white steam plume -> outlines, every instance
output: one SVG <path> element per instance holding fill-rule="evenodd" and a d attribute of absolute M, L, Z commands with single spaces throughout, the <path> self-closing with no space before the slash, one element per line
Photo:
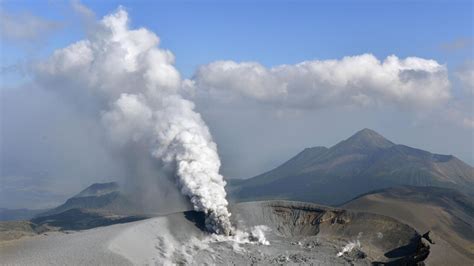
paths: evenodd
<path fill-rule="evenodd" d="M 182 81 L 174 65 L 174 57 L 172 52 L 158 48 L 159 38 L 153 33 L 143 28 L 132 30 L 128 28 L 128 13 L 120 7 L 116 13 L 106 16 L 93 29 L 87 39 L 58 50 L 46 61 L 36 66 L 37 79 L 46 86 L 54 84 L 59 93 L 74 100 L 92 107 L 108 132 L 113 144 L 122 147 L 133 145 L 149 147 L 148 154 L 175 168 L 177 181 L 182 193 L 190 199 L 196 211 L 205 212 L 207 216 L 206 225 L 212 232 L 229 235 L 232 230 L 224 187 L 226 183 L 219 173 L 220 163 L 216 146 L 206 125 L 199 114 L 194 111 L 194 104 L 178 95 Z"/>
<path fill-rule="evenodd" d="M 337 253 L 337 257 L 340 257 L 344 255 L 345 254 L 349 253 L 355 248 L 360 248 L 361 246 L 361 245 L 358 239 L 354 242 L 350 242 L 344 246 L 342 250 L 341 251 Z"/>

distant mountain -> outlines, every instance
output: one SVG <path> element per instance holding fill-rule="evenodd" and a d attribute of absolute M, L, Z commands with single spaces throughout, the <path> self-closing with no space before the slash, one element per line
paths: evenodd
<path fill-rule="evenodd" d="M 330 148 L 321 147 L 307 148 L 280 166 L 270 171 L 252 178 L 236 182 L 230 182 L 228 189 L 231 199 L 237 201 L 245 201 L 271 199 L 285 199 L 306 201 L 329 205 L 337 205 L 347 201 L 363 193 L 378 189 L 401 185 L 424 186 L 435 186 L 451 188 L 455 188 L 470 194 L 474 193 L 474 168 L 451 155 L 440 155 L 402 145 L 395 144 L 371 129 L 363 129 L 351 137 Z"/>
<path fill-rule="evenodd" d="M 96 183 L 91 185 L 73 197 L 75 198 L 92 197 L 90 196 L 97 197 L 102 196 L 111 193 L 115 192 L 119 192 L 120 187 L 118 183 L 114 182 L 111 182 L 107 183 Z"/>
<path fill-rule="evenodd" d="M 40 216 L 48 216 L 64 212 L 68 210 L 74 209 L 97 210 L 112 212 L 119 214 L 130 214 L 138 211 L 136 205 L 125 195 L 121 192 L 119 184 L 115 182 L 111 182 L 109 183 L 95 183 L 83 190 L 81 192 L 69 199 L 63 204 L 55 208 L 37 215 Z"/>
<path fill-rule="evenodd" d="M 474 260 L 474 198 L 452 189 L 434 187 L 419 187 L 406 186 L 385 189 L 368 193 L 358 197 L 340 207 L 351 210 L 376 213 L 388 216 L 394 218 L 411 226 L 421 233 L 431 231 L 430 236 L 436 244 L 431 245 L 431 252 L 426 262 L 430 265 L 471 265 Z"/>
<path fill-rule="evenodd" d="M 114 182 L 108 183 L 99 183 L 93 184 L 67 200 L 64 204 L 49 210 L 32 212 L 27 209 L 22 217 L 17 214 L 14 222 L 13 219 L 0 221 L 0 241 L 16 239 L 26 236 L 31 236 L 50 231 L 54 231 L 81 230 L 120 223 L 124 223 L 148 218 L 140 204 L 131 199 L 129 196 L 121 192 L 119 184 Z M 5 210 L 0 210 L 1 215 Z M 16 211 L 22 214 L 21 210 Z"/>
<path fill-rule="evenodd" d="M 115 213 L 111 213 L 101 210 L 94 210 L 77 208 L 73 208 L 60 213 L 44 216 L 37 217 L 30 220 L 35 228 L 40 228 L 44 231 L 65 230 L 81 230 L 121 223 L 125 223 L 144 219 L 149 217 L 142 215 L 118 215 Z"/>
<path fill-rule="evenodd" d="M 0 221 L 9 221 L 22 220 L 26 220 L 30 219 L 39 214 L 47 211 L 47 209 L 33 209 L 35 210 L 29 209 L 12 209 L 0 208 Z"/>

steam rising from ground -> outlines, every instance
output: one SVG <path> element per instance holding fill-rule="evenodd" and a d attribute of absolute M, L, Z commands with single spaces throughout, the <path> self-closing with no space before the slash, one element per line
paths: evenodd
<path fill-rule="evenodd" d="M 93 111 L 106 130 L 113 148 L 126 150 L 131 147 L 140 147 L 144 153 L 149 154 L 175 170 L 175 175 L 182 194 L 189 198 L 195 210 L 205 212 L 207 216 L 206 225 L 213 232 L 229 235 L 233 229 L 230 223 L 223 177 L 219 174 L 220 162 L 217 152 L 217 148 L 205 123 L 199 114 L 194 111 L 194 104 L 180 96 L 181 78 L 174 66 L 174 55 L 169 51 L 158 48 L 159 38 L 153 33 L 143 28 L 132 30 L 128 28 L 128 13 L 120 7 L 117 12 L 103 18 L 90 32 L 88 38 L 56 51 L 47 61 L 38 65 L 36 69 L 37 79 L 45 86 L 55 84 L 54 89 L 87 112 Z M 57 88 L 58 83 L 64 86 Z"/>
<path fill-rule="evenodd" d="M 342 250 L 338 253 L 337 254 L 338 257 L 340 257 L 344 255 L 345 254 L 349 253 L 355 248 L 360 248 L 361 246 L 361 245 L 358 239 L 354 242 L 350 242 L 344 246 Z"/>
<path fill-rule="evenodd" d="M 270 243 L 265 236 L 265 232 L 271 230 L 267 226 L 263 225 L 257 225 L 250 228 L 250 232 L 247 232 L 239 230 L 235 230 L 233 235 L 229 236 L 213 235 L 206 241 L 211 242 L 232 242 L 234 250 L 239 251 L 242 249 L 238 246 L 241 244 L 253 244 L 266 245 L 270 245 Z"/>

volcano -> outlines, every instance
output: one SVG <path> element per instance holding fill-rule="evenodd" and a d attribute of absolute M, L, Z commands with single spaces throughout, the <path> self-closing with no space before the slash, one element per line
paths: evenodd
<path fill-rule="evenodd" d="M 247 201 L 273 199 L 281 199 L 302 201 L 335 206 L 342 204 L 361 194 L 379 189 L 402 185 L 443 187 L 456 189 L 467 194 L 474 194 L 474 168 L 452 155 L 435 154 L 422 150 L 391 142 L 375 131 L 368 129 L 363 129 L 346 140 L 342 141 L 330 148 L 322 147 L 307 148 L 286 162 L 274 169 L 249 179 L 241 180 L 231 180 L 228 190 L 232 199 L 236 201 Z"/>

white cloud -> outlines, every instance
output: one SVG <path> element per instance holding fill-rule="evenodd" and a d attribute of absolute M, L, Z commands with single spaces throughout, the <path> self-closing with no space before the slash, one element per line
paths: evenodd
<path fill-rule="evenodd" d="M 450 42 L 448 42 L 441 44 L 440 48 L 445 51 L 448 52 L 453 52 L 465 49 L 470 47 L 472 42 L 472 39 L 470 38 L 457 38 L 459 39 L 455 39 Z"/>
<path fill-rule="evenodd" d="M 455 73 L 456 77 L 460 80 L 464 90 L 472 95 L 474 95 L 474 60 L 470 60 L 472 61 L 468 61 Z"/>
<path fill-rule="evenodd" d="M 401 59 L 393 55 L 381 61 L 371 54 L 346 57 L 339 60 L 321 60 L 307 61 L 292 65 L 283 65 L 267 68 L 256 62 L 247 62 L 239 63 L 232 61 L 218 61 L 199 67 L 193 80 L 197 93 L 203 93 L 213 98 L 225 101 L 230 101 L 236 97 L 242 97 L 289 108 L 316 108 L 335 105 L 363 105 L 392 103 L 403 107 L 429 107 L 446 101 L 451 97 L 450 88 L 446 67 L 433 60 L 411 57 Z"/>
<path fill-rule="evenodd" d="M 71 2 L 71 6 L 75 12 L 79 14 L 82 18 L 87 19 L 92 19 L 95 17 L 95 13 L 90 9 L 86 6 L 82 4 L 79 0 L 72 0 Z"/>
<path fill-rule="evenodd" d="M 467 116 L 462 112 L 458 109 L 454 108 L 449 108 L 448 106 L 445 111 L 440 118 L 445 119 L 452 122 L 458 126 L 463 127 L 469 129 L 474 129 L 474 120 L 471 115 L 471 117 Z"/>
<path fill-rule="evenodd" d="M 16 14 L 10 14 L 5 11 L 0 11 L 0 29 L 1 37 L 11 41 L 21 41 L 25 42 L 39 40 L 50 34 L 61 27 L 60 23 L 42 18 L 28 13 Z"/>

